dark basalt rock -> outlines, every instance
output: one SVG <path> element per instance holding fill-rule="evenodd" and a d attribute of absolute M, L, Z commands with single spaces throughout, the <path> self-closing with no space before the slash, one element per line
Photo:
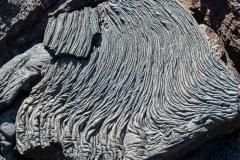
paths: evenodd
<path fill-rule="evenodd" d="M 39 22 L 41 22 L 41 18 L 43 15 L 42 6 L 42 2 L 39 0 L 1 0 L 0 5 L 0 67 L 15 56 L 21 53 L 34 43 L 39 42 L 39 33 L 44 32 L 44 25 L 38 25 Z"/>
<path fill-rule="evenodd" d="M 213 0 L 179 0 L 186 8 L 190 10 L 192 14 L 199 23 L 200 24 L 204 23 L 205 24 L 211 27 L 218 35 L 224 43 L 226 49 L 229 55 L 229 56 L 233 62 L 235 68 L 240 72 L 240 35 L 240 5 L 239 0 L 217 0 L 219 1 Z"/>
<path fill-rule="evenodd" d="M 208 159 L 215 160 L 239 160 L 240 158 L 240 130 L 238 130 L 238 131 L 231 134 L 231 135 L 220 137 L 219 138 L 208 141 L 207 143 L 195 151 L 188 155 L 183 158 L 182 160 L 204 160 Z"/>
<path fill-rule="evenodd" d="M 120 1 L 112 0 L 107 2 L 94 1 L 94 5 L 90 5 L 90 1 L 81 1 L 80 10 L 63 13 L 61 9 L 54 13 L 54 17 L 50 18 L 45 33 L 44 42 L 34 46 L 26 52 L 6 63 L 0 70 L 0 109 L 5 109 L 13 100 L 21 90 L 31 90 L 29 97 L 25 99 L 18 111 L 16 119 L 16 149 L 22 154 L 37 159 L 99 159 L 179 159 L 192 150 L 191 148 L 198 147 L 209 139 L 226 133 L 240 127 L 238 98 L 239 92 L 239 83 L 233 73 L 228 70 L 216 55 L 216 50 L 212 49 L 210 45 L 199 29 L 198 25 L 190 14 L 176 0 L 126 0 Z M 31 83 L 31 78 L 39 75 L 43 79 L 35 86 Z"/>

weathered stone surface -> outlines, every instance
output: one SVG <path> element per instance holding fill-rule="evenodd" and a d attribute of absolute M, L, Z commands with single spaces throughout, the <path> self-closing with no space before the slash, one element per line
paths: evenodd
<path fill-rule="evenodd" d="M 216 54 L 216 55 L 219 59 L 225 55 L 223 54 L 227 54 L 226 53 L 223 42 L 221 40 L 218 36 L 214 31 L 213 29 L 206 25 L 202 24 L 200 24 L 199 27 L 202 32 L 205 36 L 212 47 L 212 48 Z"/>
<path fill-rule="evenodd" d="M 15 126 L 15 121 L 11 118 L 14 116 L 16 116 L 16 111 L 14 110 L 9 110 L 9 111 L 5 113 L 1 113 L 0 120 L 0 153 L 1 157 L 2 155 L 6 160 L 11 151 L 12 154 L 14 152 L 12 152 L 15 145 L 15 140 L 16 142 L 15 135 L 16 131 Z M 4 127 L 1 126 L 6 126 L 6 124 L 10 125 L 12 127 L 10 128 L 8 127 L 3 130 Z"/>
<path fill-rule="evenodd" d="M 0 69 L 0 110 L 2 110 L 12 103 L 13 100 L 21 90 L 31 90 L 31 86 L 33 86 L 35 80 L 41 78 L 41 75 L 42 67 L 50 61 L 51 57 L 44 49 L 42 45 L 43 44 L 40 44 L 36 45 L 25 53 L 21 55 L 17 56 L 6 64 Z"/>
<path fill-rule="evenodd" d="M 69 12 L 74 10 L 83 8 L 85 5 L 89 6 L 96 5 L 102 1 L 97 0 L 93 1 L 87 0 L 30 0 L 1 0 L 0 5 L 0 67 L 14 57 L 24 52 L 30 48 L 34 45 L 39 43 L 43 41 L 43 37 L 48 17 L 53 17 L 63 12 Z"/>
<path fill-rule="evenodd" d="M 29 43 L 28 45 L 35 41 L 36 40 L 37 42 L 37 37 L 39 36 L 37 32 L 31 34 L 31 38 L 28 36 L 29 32 L 33 31 L 36 26 L 37 31 L 38 30 L 40 29 L 34 24 L 37 23 L 41 18 L 39 17 L 43 16 L 43 12 L 39 11 L 42 9 L 42 2 L 39 0 L 1 0 L 0 5 L 0 67 L 1 65 L 5 60 L 10 59 L 16 55 L 19 54 L 18 51 L 21 51 L 21 48 L 25 48 L 24 44 Z"/>
<path fill-rule="evenodd" d="M 15 109 L 6 110 L 5 111 L 0 113 L 0 124 L 1 128 L 0 135 L 0 159 L 3 160 L 26 160 L 29 159 L 21 155 L 14 149 L 16 141 L 15 134 L 16 130 L 15 129 L 15 122 L 16 112 L 15 108 L 13 107 Z M 5 127 L 2 127 L 3 126 Z"/>
<path fill-rule="evenodd" d="M 6 122 L 2 124 L 1 123 L 0 130 L 6 138 L 10 140 L 15 141 L 15 132 L 16 134 L 15 124 Z"/>
<path fill-rule="evenodd" d="M 200 24 L 199 27 L 202 32 L 207 39 L 207 40 L 210 44 L 215 53 L 216 53 L 217 57 L 218 58 L 222 59 L 226 66 L 235 76 L 236 77 L 240 80 L 240 76 L 237 70 L 234 66 L 234 64 L 232 60 L 230 59 L 229 55 L 226 50 L 224 44 L 224 43 L 219 36 L 215 33 L 213 29 L 206 25 L 202 24 Z"/>
<path fill-rule="evenodd" d="M 218 32 L 220 36 L 223 40 L 226 43 L 230 58 L 234 61 L 235 66 L 238 70 L 240 73 L 240 3 L 236 1 L 232 0 L 229 5 L 230 5 L 231 11 L 225 18 L 222 23 L 221 27 L 219 28 Z"/>
<path fill-rule="evenodd" d="M 228 124 L 239 116 L 238 97 L 238 83 L 231 72 L 220 62 L 199 30 L 195 20 L 175 1 L 129 1 L 120 2 L 110 1 L 88 9 L 99 15 L 99 24 L 101 36 L 101 42 L 91 53 L 89 59 L 77 59 L 73 57 L 54 58 L 44 71 L 42 81 L 35 87 L 19 109 L 16 121 L 17 133 L 17 148 L 20 153 L 25 153 L 35 148 L 51 147 L 51 143 L 60 143 L 63 147 L 63 152 L 66 157 L 76 159 L 142 159 L 156 157 L 163 159 L 173 159 L 186 153 L 185 148 L 191 146 L 200 138 L 202 142 L 217 134 L 223 134 L 225 130 L 224 125 L 228 123 L 227 129 L 237 127 Z M 80 46 L 86 44 L 81 41 L 69 41 L 68 37 L 64 39 L 67 46 L 75 42 Z M 79 52 L 58 52 L 77 57 L 82 54 L 80 47 Z M 85 16 L 86 8 L 76 12 Z M 61 45 L 65 46 L 62 40 L 60 45 L 55 48 L 56 52 Z M 89 28 L 97 27 L 89 24 Z M 217 127 L 219 132 L 213 133 Z M 204 136 L 208 134 L 212 135 L 210 137 Z M 65 25 L 63 29 L 69 29 Z"/>
<path fill-rule="evenodd" d="M 11 104 L 21 90 L 31 91 L 30 95 L 21 106 L 17 114 L 16 125 L 17 150 L 23 154 L 36 159 L 144 159 L 148 158 L 169 159 L 181 158 L 185 154 L 190 151 L 189 147 L 197 147 L 202 143 L 211 138 L 226 133 L 239 127 L 239 108 L 238 104 L 239 84 L 235 77 L 215 55 L 222 55 L 221 44 L 205 32 L 212 46 L 212 49 L 203 36 L 194 20 L 187 11 L 183 9 L 177 1 L 161 0 L 127 0 L 119 1 L 113 0 L 104 2 L 95 0 L 77 1 L 51 1 L 43 0 L 40 7 L 50 8 L 46 13 L 53 17 L 49 19 L 43 44 L 38 44 L 23 54 L 16 57 L 0 68 L 0 109 L 4 109 Z M 15 155 L 10 151 L 14 146 L 1 148 L 2 154 L 6 157 L 11 157 Z M 3 129 L 1 139 L 5 147 L 12 142 L 7 141 L 7 130 Z M 35 78 L 39 79 L 39 76 L 44 78 L 32 89 Z M 53 58 L 44 49 L 43 45 L 52 54 Z M 1 122 L 0 126 L 6 123 L 8 122 Z M 54 2 L 57 6 L 51 6 Z M 202 32 L 206 31 L 204 26 Z M 42 34 L 41 30 L 38 34 Z"/>
<path fill-rule="evenodd" d="M 54 51 L 54 55 L 66 54 L 70 54 L 75 56 L 79 58 L 87 58 L 92 50 L 93 48 L 93 41 L 96 34 L 100 33 L 99 16 L 97 12 L 97 8 L 93 9 L 90 7 L 85 7 L 83 12 L 75 11 L 71 13 L 64 13 L 59 15 L 58 18 L 52 20 L 48 24 L 46 29 L 45 34 L 43 45 L 45 45 L 49 49 Z"/>
<path fill-rule="evenodd" d="M 240 71 L 240 36 L 239 38 L 240 32 L 240 4 L 238 0 L 217 0 L 219 1 L 213 0 L 179 0 L 186 8 L 190 10 L 193 15 L 200 24 L 204 23 L 214 29 L 214 30 L 224 42 L 228 53 L 232 61 L 234 62 L 235 68 L 237 68 L 238 72 Z"/>

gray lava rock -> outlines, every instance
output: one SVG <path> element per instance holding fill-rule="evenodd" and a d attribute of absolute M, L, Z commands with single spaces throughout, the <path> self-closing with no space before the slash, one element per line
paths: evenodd
<path fill-rule="evenodd" d="M 197 146 L 218 134 L 223 134 L 230 128 L 239 127 L 240 123 L 235 123 L 235 127 L 229 124 L 239 117 L 238 99 L 239 83 L 231 72 L 220 61 L 200 31 L 198 25 L 193 18 L 177 1 L 147 0 L 117 1 L 111 0 L 92 7 L 88 7 L 71 13 L 62 13 L 49 23 L 45 33 L 44 45 L 52 49 L 54 58 L 46 67 L 42 80 L 32 90 L 30 95 L 21 106 L 16 119 L 17 134 L 17 150 L 23 154 L 28 153 L 33 157 L 30 152 L 34 149 L 50 147 L 53 143 L 59 143 L 62 147 L 64 155 L 72 159 L 144 159 L 148 158 L 171 159 L 178 158 L 188 152 L 190 147 Z M 98 45 L 89 41 L 96 32 L 99 32 Z"/>
<path fill-rule="evenodd" d="M 51 57 L 44 49 L 44 48 L 41 44 L 37 44 L 29 50 L 21 55 L 17 56 L 12 60 L 10 61 L 0 69 L 0 82 L 1 80 L 0 89 L 0 110 L 6 109 L 7 105 L 11 104 L 14 99 L 22 89 L 29 89 L 29 86 L 31 86 L 31 81 L 37 77 L 41 77 L 42 67 L 48 63 L 50 63 Z"/>
<path fill-rule="evenodd" d="M 190 148 L 197 147 L 212 137 L 223 134 L 240 126 L 238 122 L 239 114 L 238 96 L 239 92 L 239 83 L 234 75 L 220 61 L 200 31 L 198 25 L 191 15 L 175 0 L 137 0 L 81 1 L 79 10 L 73 12 L 66 6 L 74 6 L 74 1 L 69 0 L 54 13 L 54 17 L 49 19 L 43 44 L 51 52 L 53 59 L 40 43 L 21 55 L 14 58 L 3 66 L 0 70 L 0 109 L 4 109 L 14 100 L 21 89 L 26 90 L 32 89 L 30 95 L 24 101 L 19 109 L 16 119 L 16 147 L 19 153 L 38 159 L 59 156 L 71 159 L 144 159 L 150 158 L 167 159 L 176 159 L 186 154 Z M 5 156 L 12 150 L 13 146 L 3 135 L 1 145 L 1 153 Z M 44 78 L 35 86 L 30 85 L 29 80 L 37 75 Z M 94 1 L 94 5 L 89 4 Z"/>
<path fill-rule="evenodd" d="M 15 124 L 6 122 L 2 124 L 1 123 L 0 130 L 6 138 L 12 141 L 15 141 L 15 137 L 16 129 Z"/>

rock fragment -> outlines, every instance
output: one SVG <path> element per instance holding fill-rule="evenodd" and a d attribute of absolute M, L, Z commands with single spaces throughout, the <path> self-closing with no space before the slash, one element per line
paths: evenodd
<path fill-rule="evenodd" d="M 6 122 L 2 124 L 1 123 L 0 130 L 6 138 L 12 141 L 15 141 L 15 135 L 16 131 L 15 124 Z"/>

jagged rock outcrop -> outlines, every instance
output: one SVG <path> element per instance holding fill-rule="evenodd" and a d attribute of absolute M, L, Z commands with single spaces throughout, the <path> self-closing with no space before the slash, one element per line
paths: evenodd
<path fill-rule="evenodd" d="M 43 41 L 43 37 L 44 33 L 47 23 L 47 19 L 50 17 L 54 17 L 61 13 L 66 12 L 70 12 L 79 9 L 83 8 L 83 6 L 90 6 L 95 5 L 101 2 L 100 0 L 93 0 L 95 1 L 87 0 L 28 0 L 1 0 L 0 5 L 0 67 L 14 57 L 24 52 L 30 48 L 34 45 L 39 43 Z"/>
<path fill-rule="evenodd" d="M 192 14 L 198 22 L 200 24 L 204 23 L 205 24 L 211 27 L 219 36 L 224 43 L 230 58 L 234 63 L 235 69 L 236 67 L 239 73 L 240 69 L 240 36 L 239 38 L 240 30 L 240 4 L 238 0 L 217 0 L 219 1 L 213 0 L 179 0 L 186 8 L 190 10 Z"/>
<path fill-rule="evenodd" d="M 224 43 L 221 39 L 214 31 L 212 28 L 206 25 L 202 24 L 200 24 L 199 27 L 203 34 L 206 38 L 209 43 L 210 43 L 211 47 L 218 58 L 222 60 L 225 64 L 228 69 L 233 73 L 238 80 L 240 80 L 240 76 L 237 70 L 234 66 L 234 64 L 230 57 L 225 48 Z"/>
<path fill-rule="evenodd" d="M 72 11 L 73 7 L 63 14 L 65 6 L 73 6 L 74 2 L 68 1 L 52 13 L 53 17 L 49 19 L 44 38 L 43 44 L 38 44 L 23 54 L 13 59 L 0 68 L 0 87 L 1 93 L 0 104 L 1 110 L 9 106 L 20 90 L 32 88 L 30 95 L 24 101 L 18 111 L 16 119 L 16 148 L 20 153 L 32 158 L 39 159 L 143 159 L 151 158 L 166 159 L 180 158 L 209 139 L 240 127 L 239 120 L 239 107 L 238 103 L 239 83 L 234 75 L 216 56 L 216 50 L 212 49 L 206 39 L 200 31 L 198 25 L 190 14 L 176 0 L 125 0 L 121 1 L 111 0 L 106 2 L 100 1 L 82 1 L 78 6 L 80 10 Z M 43 78 L 35 87 L 29 81 L 35 76 Z"/>
<path fill-rule="evenodd" d="M 39 33 L 43 32 L 45 27 L 41 25 L 35 25 L 41 22 L 41 18 L 43 15 L 42 6 L 42 2 L 39 0 L 2 0 L 0 3 L 0 60 L 0 66 L 15 56 L 19 54 L 28 46 L 35 41 L 39 43 Z"/>

